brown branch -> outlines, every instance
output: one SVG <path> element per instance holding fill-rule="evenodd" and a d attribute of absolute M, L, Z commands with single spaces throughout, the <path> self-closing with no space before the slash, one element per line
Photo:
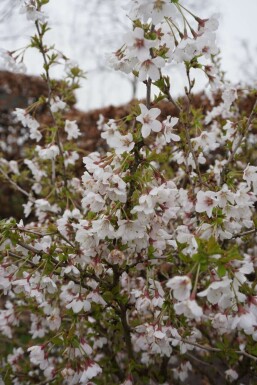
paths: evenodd
<path fill-rule="evenodd" d="M 35 254 L 40 254 L 38 255 L 46 254 L 48 254 L 40 250 L 38 250 L 35 248 L 29 245 L 28 245 L 21 241 L 18 241 L 17 244 L 22 247 L 29 251 L 33 252 Z"/>
<path fill-rule="evenodd" d="M 10 251 L 7 251 L 8 254 L 6 255 L 9 255 L 15 258 L 25 262 L 29 264 L 33 267 L 37 267 L 37 265 L 31 261 L 24 258 Z"/>
<path fill-rule="evenodd" d="M 146 82 L 146 106 L 149 110 L 150 107 L 151 101 L 151 88 L 152 82 L 151 78 L 147 78 L 149 79 Z"/>
<path fill-rule="evenodd" d="M 127 349 L 128 356 L 129 360 L 134 360 L 134 355 L 131 338 L 131 330 L 127 322 L 127 311 L 126 307 L 123 303 L 119 302 L 118 303 L 121 311 L 120 313 L 121 321 L 123 329 L 123 333 L 125 342 Z"/>

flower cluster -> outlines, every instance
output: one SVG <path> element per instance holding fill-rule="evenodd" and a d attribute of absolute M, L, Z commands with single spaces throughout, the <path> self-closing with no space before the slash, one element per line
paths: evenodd
<path fill-rule="evenodd" d="M 162 71 L 167 63 L 170 64 L 187 63 L 194 68 L 206 67 L 200 63 L 195 59 L 201 57 L 209 59 L 213 55 L 217 54 L 218 50 L 215 40 L 216 39 L 215 32 L 219 25 L 217 15 L 213 15 L 209 20 L 203 20 L 195 16 L 177 1 L 162 0 L 140 1 L 133 0 L 127 16 L 134 22 L 134 28 L 132 32 L 127 33 L 124 37 L 124 43 L 123 47 L 110 56 L 109 60 L 112 66 L 116 69 L 127 73 L 134 71 L 139 80 L 144 81 L 150 78 L 153 82 L 162 78 Z M 216 77 L 216 73 L 215 68 L 209 65 L 204 70 L 208 78 L 211 78 L 213 84 L 220 85 L 220 81 Z M 192 18 L 195 23 L 193 27 L 188 21 L 187 16 Z"/>

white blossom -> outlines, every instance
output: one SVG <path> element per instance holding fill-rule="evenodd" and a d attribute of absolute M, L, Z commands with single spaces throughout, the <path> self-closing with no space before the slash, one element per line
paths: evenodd
<path fill-rule="evenodd" d="M 151 131 L 157 132 L 161 131 L 162 127 L 161 122 L 155 119 L 160 115 L 161 111 L 157 108 L 153 108 L 149 110 L 145 105 L 141 104 L 140 103 L 141 114 L 136 118 L 142 125 L 141 131 L 142 133 L 143 138 L 146 138 L 150 135 Z"/>

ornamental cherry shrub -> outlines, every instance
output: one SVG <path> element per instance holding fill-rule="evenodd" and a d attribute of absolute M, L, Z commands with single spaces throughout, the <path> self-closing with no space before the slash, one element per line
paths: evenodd
<path fill-rule="evenodd" d="M 44 384 L 90 385 L 95 384 L 141 385 L 201 384 L 256 384 L 257 336 L 256 224 L 257 178 L 256 153 L 256 101 L 249 116 L 242 115 L 236 104 L 237 90 L 225 82 L 216 60 L 215 32 L 219 26 L 217 16 L 202 20 L 185 7 L 183 1 L 153 0 L 130 0 L 128 10 L 133 29 L 124 36 L 124 45 L 108 58 L 115 69 L 133 74 L 146 85 L 146 100 L 132 107 L 130 115 L 118 121 L 99 118 L 98 127 L 109 148 L 107 152 L 94 152 L 83 157 L 84 171 L 82 178 L 75 176 L 76 164 L 82 156 L 75 143 L 82 138 L 77 122 L 64 119 L 72 93 L 79 85 L 79 79 L 84 76 L 79 67 L 44 40 L 49 28 L 44 8 L 47 0 L 20 1 L 21 10 L 36 27 L 28 47 L 39 51 L 43 60 L 43 77 L 48 85 L 48 97 L 42 97 L 24 110 L 18 108 L 14 113 L 34 144 L 24 148 L 24 158 L 17 162 L 0 158 L 1 179 L 25 195 L 24 219 L 19 222 L 12 218 L 1 222 L 1 244 L 0 287 L 2 292 L 0 317 L 1 347 L 1 375 L 4 383 L 17 385 Z M 192 108 L 195 69 L 203 71 L 210 86 L 209 97 L 213 106 L 207 113 Z M 172 84 L 176 81 L 164 73 L 168 64 L 184 66 L 188 82 L 183 99 L 176 101 L 172 95 Z M 21 70 L 24 51 L 12 53 L 3 52 L 3 60 L 13 69 Z M 56 83 L 50 76 L 52 65 L 64 65 L 65 73 L 60 94 L 56 92 Z M 161 99 L 175 106 L 177 116 L 167 116 L 163 120 L 158 104 Z M 45 107 L 53 122 L 48 127 L 37 120 L 37 110 Z M 152 99 L 152 84 L 158 88 L 158 94 Z"/>

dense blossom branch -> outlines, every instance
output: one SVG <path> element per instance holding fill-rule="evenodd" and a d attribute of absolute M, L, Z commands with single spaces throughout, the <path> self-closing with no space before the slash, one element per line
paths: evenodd
<path fill-rule="evenodd" d="M 83 136 L 76 122 L 64 118 L 83 72 L 52 46 L 45 46 L 44 37 L 49 27 L 44 10 L 48 0 L 27 0 L 21 2 L 23 12 L 35 23 L 36 35 L 32 38 L 30 46 L 37 49 L 43 58 L 44 78 L 47 84 L 48 98 L 42 97 L 24 110 L 15 109 L 16 118 L 26 130 L 30 141 L 25 150 L 26 158 L 18 161 L 0 158 L 0 171 L 4 180 L 29 199 L 24 205 L 24 219 L 17 221 L 14 217 L 0 222 L 0 286 L 3 306 L 0 312 L 0 332 L 10 343 L 0 347 L 2 359 L 0 373 L 8 384 L 27 385 L 52 383 L 66 385 L 116 384 L 131 385 L 181 383 L 204 374 L 212 384 L 211 365 L 217 383 L 239 381 L 246 382 L 256 369 L 257 314 L 256 273 L 256 240 L 257 166 L 252 164 L 256 145 L 255 132 L 256 102 L 248 118 L 241 118 L 244 112 L 237 108 L 238 99 L 236 90 L 224 81 L 215 65 L 217 16 L 202 20 L 183 5 L 183 1 L 131 0 L 128 15 L 132 22 L 132 30 L 124 36 L 124 45 L 108 58 L 115 69 L 131 74 L 146 85 L 146 101 L 133 104 L 129 115 L 118 120 L 99 117 L 98 128 L 106 147 L 82 157 L 84 175 L 78 175 L 77 162 L 81 158 L 74 141 Z M 192 69 L 202 71 L 209 82 L 213 106 L 194 106 Z M 185 67 L 188 84 L 184 99 L 174 100 L 171 89 L 175 79 L 163 75 L 166 65 Z M 59 90 L 50 76 L 51 67 L 60 62 L 65 65 L 66 74 Z M 38 120 L 38 109 L 46 105 L 53 120 L 50 125 Z M 5 56 L 5 60 L 15 68 L 15 56 Z M 176 116 L 168 115 L 165 111 L 172 106 Z M 159 94 L 153 97 L 153 86 L 157 87 Z M 249 363 L 248 374 L 244 366 Z"/>

